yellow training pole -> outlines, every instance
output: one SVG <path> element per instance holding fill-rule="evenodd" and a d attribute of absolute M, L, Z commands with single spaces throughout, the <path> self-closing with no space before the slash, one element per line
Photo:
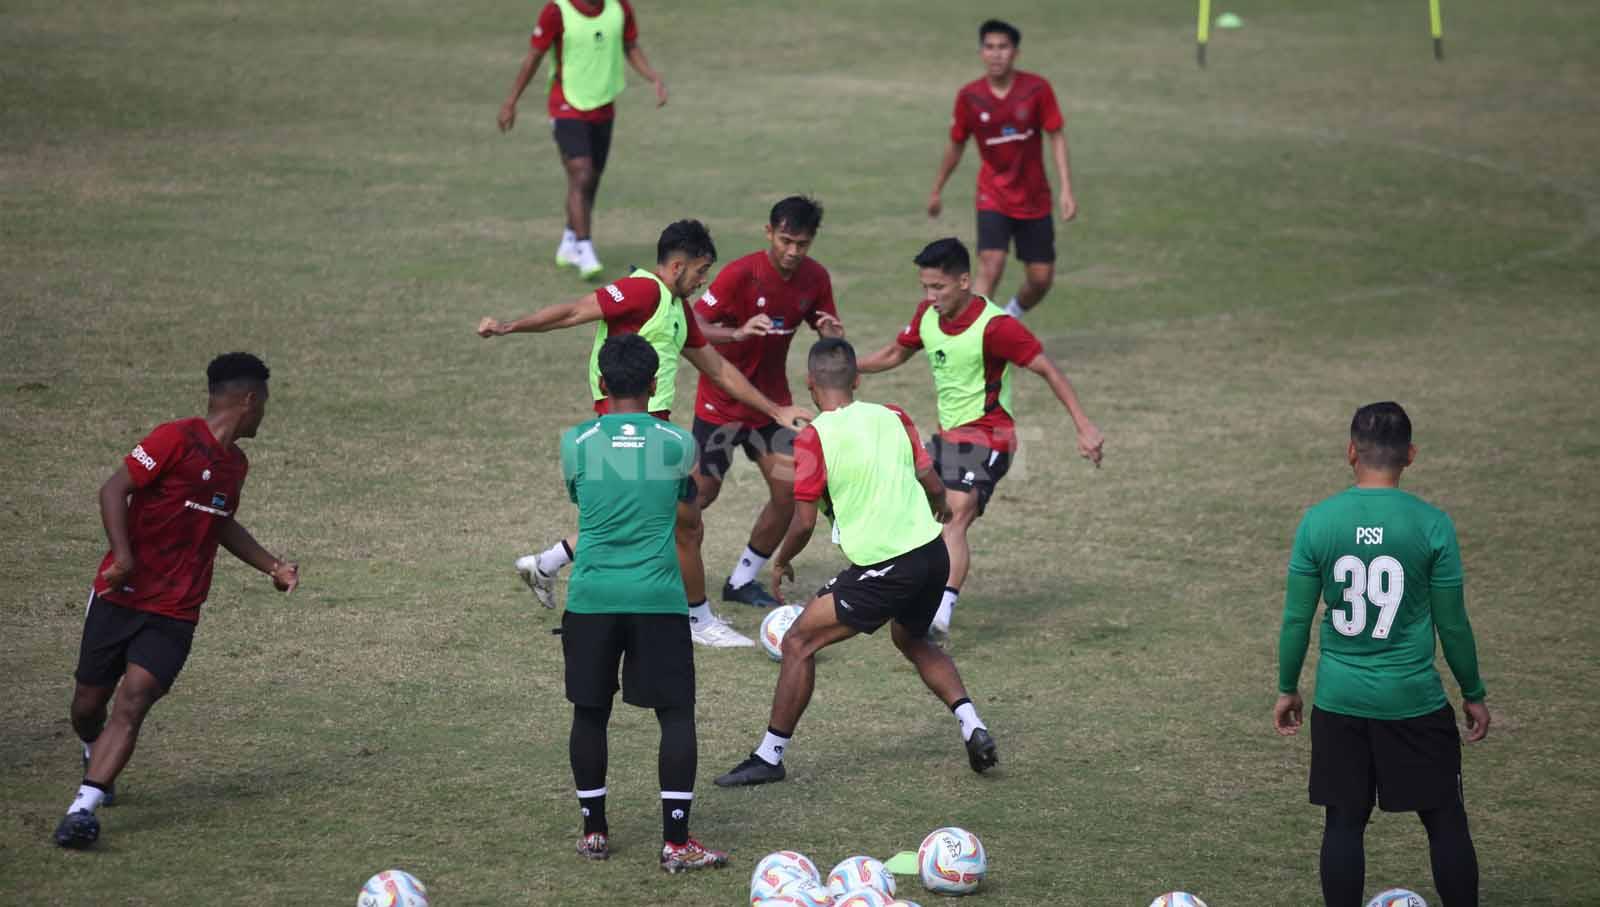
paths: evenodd
<path fill-rule="evenodd" d="M 1440 0 L 1429 0 L 1430 14 L 1430 22 L 1435 60 L 1443 60 L 1443 50 L 1442 39 L 1443 35 L 1442 24 L 1442 18 L 1440 8 Z M 1203 4 L 1207 0 L 1202 0 Z"/>
<path fill-rule="evenodd" d="M 1209 12 L 1210 0 L 1199 0 L 1197 32 L 1197 63 L 1203 69 L 1206 64 L 1206 48 L 1208 43 L 1210 18 Z M 1430 0 L 1436 10 L 1438 0 Z"/>

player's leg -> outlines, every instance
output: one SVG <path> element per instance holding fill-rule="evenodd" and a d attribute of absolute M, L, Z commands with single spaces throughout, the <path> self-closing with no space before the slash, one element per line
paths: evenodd
<path fill-rule="evenodd" d="M 997 212 L 980 210 L 977 214 L 977 224 L 978 240 L 977 245 L 978 265 L 973 284 L 973 293 L 990 298 L 1002 279 L 1011 243 L 1012 220 Z"/>
<path fill-rule="evenodd" d="M 574 709 L 569 739 L 569 756 L 583 827 L 575 847 L 578 854 L 588 859 L 603 860 L 609 856 L 606 808 L 608 761 L 608 725 L 617 684 L 618 667 L 626 644 L 617 615 L 572 613 L 563 613 L 561 642 L 563 651 L 565 692 Z"/>
<path fill-rule="evenodd" d="M 593 213 L 601 177 L 606 165 L 610 149 L 613 121 L 598 123 L 583 123 L 587 131 L 588 167 L 577 181 L 576 187 L 572 186 L 573 180 L 569 169 L 569 210 L 574 203 L 571 193 L 575 187 L 579 194 L 576 204 L 580 213 L 573 216 L 574 227 L 576 264 L 581 276 L 587 279 L 596 277 L 602 273 L 603 267 L 597 256 L 592 239 Z"/>
<path fill-rule="evenodd" d="M 692 495 L 679 501 L 675 531 L 678 558 L 689 612 L 689 623 L 694 644 L 717 648 L 755 646 L 753 641 L 739 633 L 714 613 L 708 603 L 705 588 L 705 573 L 702 550 L 704 531 L 703 517 L 698 502 L 698 489 Z"/>
<path fill-rule="evenodd" d="M 924 683 L 956 716 L 973 771 L 982 772 L 998 763 L 996 745 L 973 705 L 952 657 L 929 638 L 928 630 L 941 599 L 943 576 L 948 575 L 949 563 L 948 553 L 941 539 L 936 540 L 902 557 L 914 582 L 891 626 L 892 639 L 898 649 L 916 669 Z"/>
<path fill-rule="evenodd" d="M 1365 874 L 1364 835 L 1376 797 L 1377 781 L 1372 735 L 1373 722 L 1367 719 L 1331 713 L 1313 706 L 1311 716 L 1312 752 L 1309 788 L 1310 802 L 1325 807 L 1325 824 L 1319 857 L 1320 880 L 1326 907 L 1360 907 Z"/>
<path fill-rule="evenodd" d="M 1447 704 L 1432 713 L 1401 720 L 1374 722 L 1374 745 L 1379 805 L 1386 811 L 1417 811 L 1427 832 L 1434 880 L 1446 907 L 1478 905 L 1479 866 L 1467 823 L 1461 779 L 1461 743 L 1454 710 Z"/>
<path fill-rule="evenodd" d="M 556 265 L 578 267 L 577 244 L 581 219 L 584 235 L 588 236 L 588 220 L 581 203 L 584 193 L 580 179 L 586 169 L 592 172 L 593 153 L 590 147 L 590 133 L 583 122 L 570 119 L 554 119 L 552 123 L 552 135 L 568 183 L 564 206 L 566 225 L 556 256 Z M 580 160 L 590 162 L 588 167 L 575 166 L 571 162 Z"/>
<path fill-rule="evenodd" d="M 720 787 L 758 784 L 783 780 L 786 774 L 782 760 L 797 725 L 813 693 L 815 681 L 815 654 L 819 650 L 856 634 L 858 630 L 842 622 L 834 593 L 825 593 L 813 599 L 784 635 L 779 675 L 769 716 L 769 726 L 761 742 L 748 758 L 714 781 Z"/>
<path fill-rule="evenodd" d="M 1034 308 L 1043 298 L 1052 286 L 1055 270 L 1056 253 L 1052 218 L 1048 217 L 1016 222 L 1015 238 L 1018 258 L 1025 264 L 1024 284 L 1006 306 L 1007 313 L 1017 317 Z"/>
<path fill-rule="evenodd" d="M 794 510 L 794 462 L 792 454 L 793 431 L 786 428 L 778 428 L 776 432 L 755 435 L 760 441 L 759 448 L 753 457 L 768 487 L 768 498 L 758 515 L 746 545 L 723 591 L 723 598 L 765 608 L 776 607 L 779 603 L 758 579 L 760 573 L 782 539 L 792 519 Z"/>
<path fill-rule="evenodd" d="M 86 612 L 75 676 L 75 688 L 70 710 L 72 724 L 82 744 L 82 779 L 76 796 L 54 833 L 54 840 L 62 846 L 87 847 L 97 839 L 100 827 L 94 811 L 101 805 L 109 805 L 113 793 L 110 787 L 88 782 L 87 777 L 93 749 L 104 732 L 108 716 L 107 707 L 127 667 L 127 649 L 142 623 L 142 617 L 139 613 L 103 602 L 91 594 Z"/>
<path fill-rule="evenodd" d="M 1430 859 L 1435 885 L 1441 896 L 1445 907 L 1477 907 L 1479 900 L 1479 867 L 1463 804 L 1459 800 L 1450 804 L 1418 813 L 1429 837 Z"/>

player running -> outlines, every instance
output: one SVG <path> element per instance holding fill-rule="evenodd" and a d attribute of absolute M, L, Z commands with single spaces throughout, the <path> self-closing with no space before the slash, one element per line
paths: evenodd
<path fill-rule="evenodd" d="M 830 499 L 838 542 L 851 563 L 821 589 L 783 637 L 781 666 L 766 734 L 752 755 L 714 781 L 721 787 L 782 781 L 787 773 L 782 759 L 815 687 L 815 653 L 859 633 L 872 633 L 892 619 L 891 638 L 928 686 L 956 715 L 973 771 L 982 772 L 998 763 L 996 746 L 968 696 L 952 658 L 926 637 L 950 563 L 938 524 L 952 517 L 945 491 L 909 417 L 900 409 L 854 399 L 859 377 L 854 351 L 842 338 L 818 340 L 809 353 L 807 387 L 822 414 L 796 438 L 795 515 L 771 563 L 773 591 L 781 596 L 782 580 L 794 578 L 791 562 L 809 542 L 816 525 L 819 499 Z"/>
<path fill-rule="evenodd" d="M 967 534 L 973 522 L 983 514 L 997 484 L 1008 471 L 1018 443 L 1012 403 L 1012 366 L 1018 365 L 1043 377 L 1070 416 L 1076 429 L 1078 453 L 1099 467 L 1103 453 L 1103 438 L 1099 429 L 1089 420 L 1068 378 L 1044 351 L 1038 339 L 1017 320 L 972 291 L 968 250 L 955 238 L 945 238 L 929 244 L 915 259 L 925 297 L 897 339 L 860 361 L 861 372 L 879 372 L 900 366 L 918 350 L 926 348 L 937 395 L 940 428 L 928 444 L 935 467 L 949 493 L 954 516 L 943 528 L 950 555 L 951 571 L 932 629 L 935 639 L 945 640 L 970 562 Z"/>
<path fill-rule="evenodd" d="M 657 351 L 639 334 L 621 334 L 605 340 L 597 355 L 601 386 L 610 396 L 609 412 L 569 429 L 561 438 L 562 473 L 570 498 L 579 508 L 579 548 L 562 625 L 566 693 L 574 708 L 569 754 L 583 820 L 576 851 L 587 859 L 604 860 L 609 854 L 606 813 L 607 727 L 621 667 L 623 702 L 655 711 L 661 729 L 658 764 L 664 838 L 660 866 L 669 873 L 727 865 L 727 854 L 707 849 L 687 834 L 697 765 L 694 658 L 674 539 L 679 502 L 694 499 L 695 446 L 691 435 L 647 412 L 660 375 Z"/>
<path fill-rule="evenodd" d="M 1398 488 L 1403 470 L 1415 460 L 1410 419 L 1398 403 L 1382 402 L 1360 407 L 1353 418 L 1346 458 L 1354 472 L 1354 486 L 1311 507 L 1298 527 L 1290 556 L 1278 658 L 1278 695 L 1273 718 L 1279 735 L 1295 735 L 1302 722 L 1303 702 L 1297 687 L 1319 598 L 1325 601 L 1311 730 L 1310 801 L 1326 809 L 1320 861 L 1322 893 L 1327 907 L 1360 907 L 1365 865 L 1363 837 L 1375 800 L 1384 811 L 1418 813 L 1428 835 L 1433 875 L 1445 907 L 1477 907 L 1478 865 L 1464 806 L 1460 733 L 1434 661 L 1435 632 L 1463 697 L 1469 741 L 1483 741 L 1491 724 L 1473 634 L 1464 605 L 1462 565 L 1454 525 L 1447 513 Z"/>
<path fill-rule="evenodd" d="M 770 400 L 708 344 L 685 299 L 702 286 L 717 254 L 710 235 L 700 221 L 686 220 L 669 225 L 658 238 L 658 260 L 654 271 L 641 270 L 572 302 L 550 305 L 526 317 L 508 323 L 485 317 L 476 330 L 484 338 L 524 332 L 543 333 L 601 320 L 591 356 L 590 381 L 596 414 L 608 412 L 608 400 L 599 382 L 598 353 L 608 336 L 635 332 L 651 343 L 658 355 L 657 387 L 648 402 L 651 413 L 665 422 L 670 416 L 679 354 L 734 398 L 780 425 L 796 426 L 810 417 L 809 411 Z M 753 642 L 732 629 L 712 612 L 706 600 L 704 570 L 700 549 L 704 529 L 697 501 L 687 500 L 679 505 L 678 547 L 694 642 L 713 647 L 752 646 Z M 555 607 L 553 581 L 559 569 L 572 561 L 575 538 L 561 540 L 542 553 L 518 558 L 517 570 L 545 607 Z"/>
<path fill-rule="evenodd" d="M 101 562 L 87 609 L 76 672 L 70 720 L 83 745 L 84 775 L 75 799 L 53 834 L 57 845 L 84 849 L 99 839 L 98 807 L 111 801 L 114 783 L 131 758 L 143 722 L 153 705 L 171 689 L 189 654 L 201 607 L 208 595 L 218 545 L 271 578 L 279 591 L 292 592 L 299 582 L 297 565 L 273 556 L 235 519 L 249 462 L 235 441 L 256 436 L 268 399 L 269 368 L 254 355 L 238 352 L 215 357 L 207 367 L 209 393 L 207 415 L 158 425 L 132 450 L 100 489 L 99 506 L 110 549 Z"/>
<path fill-rule="evenodd" d="M 967 138 L 976 137 L 981 161 L 976 194 L 979 272 L 974 291 L 988 297 L 1000 285 L 1012 239 L 1026 272 L 1023 284 L 1004 309 L 1016 318 L 1035 307 L 1050 289 L 1054 276 L 1055 249 L 1051 191 L 1043 163 L 1041 132 L 1049 134 L 1051 151 L 1061 185 L 1058 208 L 1063 221 L 1071 222 L 1077 215 L 1063 118 L 1050 83 L 1040 76 L 1013 68 L 1020 44 L 1020 30 L 1005 22 L 990 18 L 978 28 L 985 76 L 962 87 L 956 98 L 949 139 L 926 207 L 931 218 L 942 212 L 941 190 L 961 159 Z"/>
<path fill-rule="evenodd" d="M 702 332 L 739 371 L 772 400 L 786 404 L 792 401 L 786 370 L 788 350 L 801 323 L 808 324 L 822 336 L 843 337 L 844 329 L 837 314 L 828 271 L 808 255 L 823 218 L 822 206 L 805 196 L 790 196 L 773 206 L 765 232 L 769 247 L 736 260 L 725 267 L 693 307 Z M 756 578 L 789 524 L 793 511 L 793 450 L 794 430 L 735 400 L 704 375 L 699 381 L 692 429 L 701 453 L 697 477 L 701 509 L 716 501 L 737 447 L 756 464 L 768 486 L 770 496 L 757 518 L 745 548 L 722 591 L 722 600 L 768 608 L 778 603 Z"/>
<path fill-rule="evenodd" d="M 654 86 L 658 107 L 666 105 L 668 94 L 662 77 L 652 69 L 638 41 L 638 25 L 628 0 L 554 0 L 543 5 L 530 40 L 530 48 L 521 64 L 510 94 L 498 113 L 498 126 L 503 133 L 514 128 L 517 104 L 545 55 L 554 50 L 549 82 L 547 110 L 567 178 L 566 227 L 556 255 L 556 265 L 575 267 L 586 280 L 603 272 L 591 239 L 592 214 L 600 180 L 608 160 L 615 117 L 614 101 L 625 86 L 623 59 Z M 569 32 L 580 40 L 563 41 Z"/>

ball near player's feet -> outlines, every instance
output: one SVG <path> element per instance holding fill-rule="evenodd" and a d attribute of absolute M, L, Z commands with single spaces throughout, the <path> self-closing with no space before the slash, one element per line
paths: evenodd
<path fill-rule="evenodd" d="M 1195 895 L 1185 892 L 1177 891 L 1163 894 L 1159 896 L 1151 903 L 1150 907 L 1207 907 L 1206 903 Z"/>
<path fill-rule="evenodd" d="M 1428 907 L 1426 901 L 1419 895 L 1412 891 L 1401 888 L 1394 888 L 1383 891 L 1376 895 L 1367 903 L 1367 907 Z"/>
<path fill-rule="evenodd" d="M 424 885 L 414 876 L 402 870 L 390 869 L 379 873 L 370 878 L 363 887 L 358 897 L 357 907 L 429 907 L 429 899 Z"/>
<path fill-rule="evenodd" d="M 928 890 L 939 894 L 956 895 L 967 894 L 975 891 L 986 877 L 987 867 L 986 853 L 980 840 L 973 833 L 957 827 L 942 827 L 931 832 L 925 837 L 918 849 L 919 872 L 922 883 Z"/>

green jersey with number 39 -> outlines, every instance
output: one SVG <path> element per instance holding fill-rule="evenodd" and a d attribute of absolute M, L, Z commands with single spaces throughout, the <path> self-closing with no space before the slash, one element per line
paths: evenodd
<path fill-rule="evenodd" d="M 1320 632 L 1315 704 L 1326 711 L 1366 718 L 1403 719 L 1434 712 L 1448 703 L 1435 662 L 1436 618 L 1441 637 L 1449 630 L 1446 653 L 1467 700 L 1483 699 L 1472 638 L 1462 602 L 1463 572 L 1454 524 L 1443 511 L 1398 488 L 1350 488 L 1315 505 L 1306 514 L 1297 531 L 1288 568 L 1290 593 L 1286 598 L 1283 640 L 1280 644 L 1280 691 L 1291 692 L 1303 661 L 1308 625 L 1319 597 L 1326 605 Z M 1321 595 L 1296 602 L 1296 576 L 1308 587 L 1320 585 Z M 1294 625 L 1302 626 L 1296 654 Z"/>

